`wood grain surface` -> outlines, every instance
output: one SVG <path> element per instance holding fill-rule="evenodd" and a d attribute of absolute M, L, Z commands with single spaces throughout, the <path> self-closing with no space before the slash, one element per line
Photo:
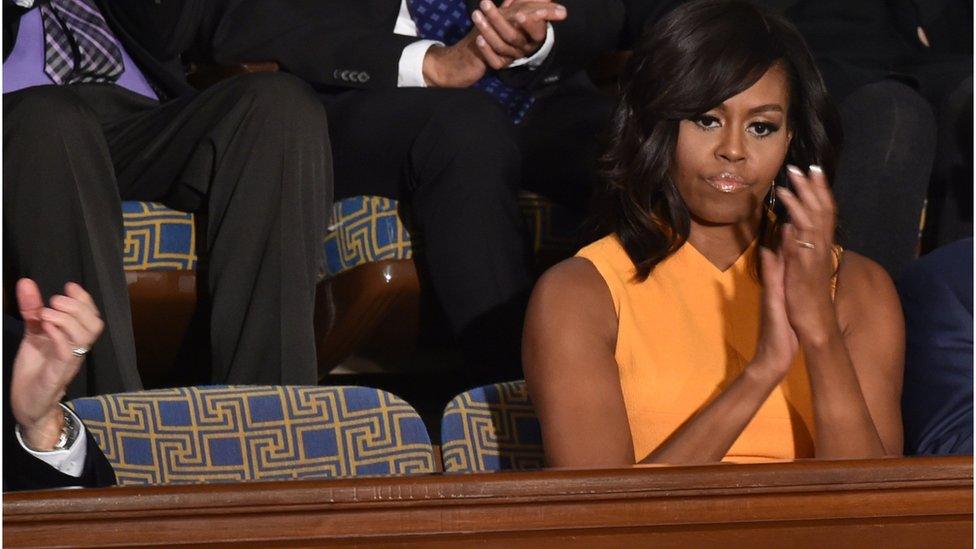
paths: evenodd
<path fill-rule="evenodd" d="M 3 543 L 4 547 L 140 545 L 320 546 L 325 545 L 467 547 L 760 547 L 973 547 L 973 481 L 971 457 L 945 457 L 844 461 L 800 461 L 789 463 L 663 467 L 581 471 L 551 470 L 535 472 L 292 481 L 207 485 L 175 485 L 3 494 Z"/>

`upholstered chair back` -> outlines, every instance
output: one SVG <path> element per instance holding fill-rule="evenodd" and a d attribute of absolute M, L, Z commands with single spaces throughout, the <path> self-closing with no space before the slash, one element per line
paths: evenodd
<path fill-rule="evenodd" d="M 265 386 L 207 386 L 144 391 L 77 399 L 70 403 L 110 461 L 120 484 L 193 483 L 375 475 L 399 475 L 434 472 L 434 454 L 425 426 L 413 408 L 398 397 L 384 391 L 362 387 Z"/>
<path fill-rule="evenodd" d="M 537 469 L 544 467 L 544 457 L 539 423 L 528 394 L 524 380 L 478 387 L 458 395 L 447 406 L 442 417 L 441 434 L 443 464 L 445 472 L 477 472 Z"/>

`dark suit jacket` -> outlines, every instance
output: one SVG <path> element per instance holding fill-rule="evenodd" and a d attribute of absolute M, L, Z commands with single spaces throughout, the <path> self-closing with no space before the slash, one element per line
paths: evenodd
<path fill-rule="evenodd" d="M 902 408 L 906 454 L 973 454 L 973 238 L 968 238 L 942 247 L 919 259 L 900 278 L 898 286 L 906 321 L 906 356 Z"/>
<path fill-rule="evenodd" d="M 28 453 L 17 440 L 14 431 L 15 421 L 9 405 L 9 394 L 5 391 L 3 397 L 3 477 L 2 482 L 4 491 L 54 488 L 72 486 L 96 487 L 113 485 L 116 481 L 113 469 L 86 429 L 87 443 L 86 458 L 81 477 L 77 478 L 62 473 Z M 7 315 L 3 315 L 3 369 L 5 388 L 9 390 L 13 359 L 19 346 L 22 335 L 22 323 Z"/>
<path fill-rule="evenodd" d="M 284 69 L 319 87 L 374 89 L 396 87 L 399 59 L 404 48 L 420 38 L 395 35 L 393 31 L 401 0 L 243 0 L 225 10 L 214 40 L 212 52 L 216 61 L 225 64 L 247 61 L 275 61 Z M 501 71 L 498 75 L 512 84 L 535 89 L 553 85 L 576 73 L 601 53 L 615 48 L 623 22 L 623 8 L 620 0 L 561 0 L 570 14 L 567 20 L 553 24 L 556 39 L 552 51 L 539 69 L 518 68 Z M 477 0 L 467 0 L 470 12 L 477 6 Z"/>

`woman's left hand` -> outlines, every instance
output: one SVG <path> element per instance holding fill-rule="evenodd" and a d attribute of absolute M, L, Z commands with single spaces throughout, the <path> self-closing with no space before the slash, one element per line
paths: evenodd
<path fill-rule="evenodd" d="M 822 341 L 836 325 L 831 289 L 831 282 L 836 270 L 833 250 L 836 219 L 836 207 L 823 171 L 818 166 L 811 166 L 807 176 L 794 166 L 789 166 L 788 171 L 795 193 L 785 188 L 777 188 L 777 196 L 785 205 L 791 221 L 783 226 L 781 251 L 785 264 L 784 282 L 787 311 L 790 321 L 801 342 L 808 341 Z"/>

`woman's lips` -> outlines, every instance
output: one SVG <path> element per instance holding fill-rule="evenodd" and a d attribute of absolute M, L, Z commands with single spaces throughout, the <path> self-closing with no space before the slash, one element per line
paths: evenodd
<path fill-rule="evenodd" d="M 728 193 L 732 193 L 749 187 L 742 177 L 729 172 L 724 172 L 707 178 L 706 179 L 710 186 L 721 192 Z"/>

